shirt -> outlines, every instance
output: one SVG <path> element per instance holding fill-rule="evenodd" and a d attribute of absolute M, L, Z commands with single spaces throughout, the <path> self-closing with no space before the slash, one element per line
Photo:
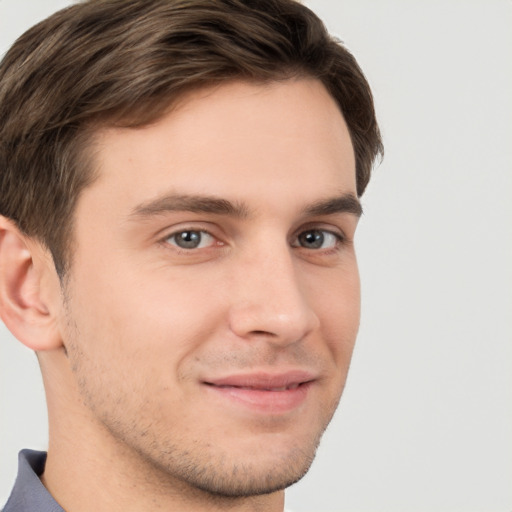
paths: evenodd
<path fill-rule="evenodd" d="M 46 453 L 32 450 L 22 450 L 19 454 L 19 459 L 18 472 L 15 484 L 10 496 L 2 512 L 64 512 L 64 509 L 57 503 L 46 489 L 40 480 L 39 476 L 43 473 L 46 460 Z"/>

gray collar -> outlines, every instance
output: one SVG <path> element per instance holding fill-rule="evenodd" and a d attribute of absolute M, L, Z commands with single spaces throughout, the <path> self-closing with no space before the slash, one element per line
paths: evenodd
<path fill-rule="evenodd" d="M 18 472 L 15 484 L 11 494 L 2 512 L 65 512 L 63 508 L 59 506 L 41 482 L 39 476 L 43 473 L 46 461 L 46 453 L 32 450 L 22 450 L 19 454 L 19 459 Z"/>

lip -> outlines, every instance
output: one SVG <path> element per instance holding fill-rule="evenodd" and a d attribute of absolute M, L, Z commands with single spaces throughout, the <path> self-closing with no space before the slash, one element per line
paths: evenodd
<path fill-rule="evenodd" d="M 280 373 L 257 372 L 255 373 L 237 374 L 203 381 L 206 390 L 221 399 L 229 402 L 236 407 L 241 407 L 268 414 L 282 414 L 293 411 L 301 406 L 307 398 L 311 387 L 317 378 L 312 372 L 300 370 L 293 370 Z"/>

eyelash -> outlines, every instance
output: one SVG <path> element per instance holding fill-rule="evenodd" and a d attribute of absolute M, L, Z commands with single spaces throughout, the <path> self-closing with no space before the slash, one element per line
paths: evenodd
<path fill-rule="evenodd" d="M 203 236 L 211 237 L 214 242 L 216 239 L 216 237 L 207 231 L 199 229 L 182 229 L 169 235 L 165 237 L 163 241 L 168 244 L 170 243 L 170 240 L 175 239 L 180 235 L 191 234 L 200 234 L 202 239 Z M 170 244 L 173 245 L 180 251 L 189 252 L 195 250 L 204 249 L 209 247 L 214 244 L 210 244 L 206 247 L 181 247 L 177 244 Z M 223 243 L 217 240 L 217 245 L 224 245 Z M 203 242 L 201 238 L 199 243 Z"/>
<path fill-rule="evenodd" d="M 295 236 L 291 246 L 297 248 L 314 251 L 322 251 L 325 253 L 330 253 L 338 251 L 340 246 L 346 243 L 347 241 L 344 235 L 331 230 L 313 227 L 302 231 Z M 182 229 L 166 236 L 162 241 L 165 245 L 172 245 L 177 250 L 183 253 L 190 253 L 195 251 L 208 249 L 215 245 L 220 246 L 226 245 L 218 239 L 212 234 L 204 229 Z M 321 237 L 322 246 L 326 238 L 332 237 L 332 246 L 327 248 L 321 247 L 305 247 L 299 244 L 301 236 L 305 236 L 313 234 Z M 198 247 L 180 247 L 176 241 L 176 237 L 187 234 L 192 235 L 200 235 Z M 205 236 L 210 237 L 214 243 L 210 243 L 205 247 L 201 247 L 202 239 Z M 174 239 L 174 244 L 170 241 Z"/>
<path fill-rule="evenodd" d="M 321 250 L 325 253 L 329 253 L 338 250 L 342 244 L 346 241 L 344 236 L 341 234 L 327 229 L 317 228 L 311 228 L 300 232 L 295 238 L 298 242 L 302 236 L 306 236 L 315 233 L 315 235 L 321 235 L 322 239 L 322 242 L 325 242 L 326 238 L 331 238 L 332 246 L 327 248 L 323 247 L 305 247 L 298 244 L 300 243 L 293 243 L 291 247 L 295 247 L 302 248 L 308 250 Z"/>

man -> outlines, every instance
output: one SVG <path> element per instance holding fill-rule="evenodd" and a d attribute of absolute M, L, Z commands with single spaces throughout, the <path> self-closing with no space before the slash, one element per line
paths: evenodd
<path fill-rule="evenodd" d="M 48 453 L 22 451 L 17 481 L 4 511 L 208 510 L 283 511 L 284 489 L 305 475 L 343 389 L 359 323 L 359 283 L 353 240 L 361 208 L 358 197 L 364 192 L 374 160 L 382 149 L 369 86 L 353 57 L 327 34 L 315 14 L 293 0 L 89 0 L 58 12 L 23 35 L 9 51 L 0 67 L 0 313 L 9 330 L 38 356 L 47 395 L 50 437 Z"/>

